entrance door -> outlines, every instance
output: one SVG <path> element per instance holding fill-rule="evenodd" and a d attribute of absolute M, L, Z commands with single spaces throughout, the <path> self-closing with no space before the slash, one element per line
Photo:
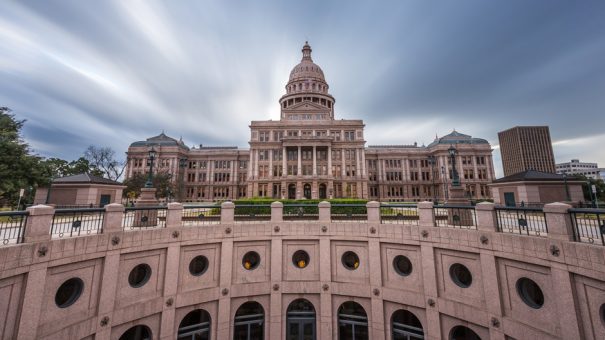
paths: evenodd
<path fill-rule="evenodd" d="M 100 197 L 100 201 L 99 205 L 100 207 L 104 207 L 105 205 L 110 204 L 111 200 L 111 195 L 101 195 Z"/>
<path fill-rule="evenodd" d="M 289 184 L 288 187 L 288 199 L 296 199 L 296 184 Z"/>
<path fill-rule="evenodd" d="M 315 311 L 311 303 L 303 299 L 293 301 L 287 310 L 287 319 L 286 340 L 316 340 L 315 315 Z"/>
<path fill-rule="evenodd" d="M 516 205 L 514 192 L 504 192 L 504 195 L 505 205 L 511 207 L 515 207 Z"/>
<path fill-rule="evenodd" d="M 311 185 L 307 183 L 308 184 L 304 184 L 303 189 L 304 197 L 307 199 L 311 199 Z"/>
<path fill-rule="evenodd" d="M 326 191 L 327 191 L 326 186 L 325 184 L 320 184 L 319 187 L 319 197 L 320 199 L 324 199 L 327 198 Z"/>

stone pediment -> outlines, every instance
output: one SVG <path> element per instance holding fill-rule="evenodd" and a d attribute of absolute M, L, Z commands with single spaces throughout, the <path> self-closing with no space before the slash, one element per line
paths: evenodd
<path fill-rule="evenodd" d="M 308 101 L 303 101 L 305 102 L 297 103 L 295 104 L 288 107 L 289 108 L 282 109 L 282 111 L 286 112 L 309 111 L 307 110 L 320 111 L 328 112 L 331 110 L 330 109 L 317 103 L 310 102 Z"/>

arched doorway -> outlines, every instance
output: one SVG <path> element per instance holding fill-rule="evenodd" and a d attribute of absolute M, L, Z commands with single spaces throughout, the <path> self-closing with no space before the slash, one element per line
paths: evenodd
<path fill-rule="evenodd" d="M 209 314 L 206 310 L 198 309 L 187 314 L 182 320 L 179 325 L 177 336 L 178 340 L 210 340 L 210 323 L 211 319 Z"/>
<path fill-rule="evenodd" d="M 288 199 L 296 199 L 296 184 L 289 184 L 288 187 Z"/>
<path fill-rule="evenodd" d="M 148 326 L 142 325 L 137 325 L 130 328 L 120 336 L 119 340 L 151 340 L 152 338 L 152 333 Z"/>
<path fill-rule="evenodd" d="M 368 325 L 368 320 L 367 315 L 362 306 L 355 302 L 349 301 L 342 304 L 338 310 L 338 326 L 339 340 L 369 340 Z"/>
<path fill-rule="evenodd" d="M 304 299 L 297 299 L 290 304 L 287 310 L 286 335 L 286 340 L 316 340 L 316 314 L 313 305 L 308 301 Z"/>
<path fill-rule="evenodd" d="M 245 303 L 239 307 L 235 314 L 234 323 L 234 333 L 233 340 L 260 340 L 264 339 L 264 311 L 262 307 L 259 303 L 250 301 Z"/>
<path fill-rule="evenodd" d="M 305 183 L 303 187 L 303 194 L 306 199 L 311 199 L 311 185 L 309 183 Z"/>
<path fill-rule="evenodd" d="M 322 183 L 323 184 L 319 184 L 319 198 L 322 199 L 326 199 L 327 197 L 327 188 L 326 184 Z"/>
<path fill-rule="evenodd" d="M 393 313 L 391 321 L 392 333 L 392 340 L 403 340 L 424 339 L 424 334 L 422 325 L 416 316 L 412 313 L 406 310 L 400 309 Z"/>
<path fill-rule="evenodd" d="M 459 325 L 460 326 L 455 326 L 450 332 L 449 340 L 481 340 L 481 339 L 474 331 L 467 327 Z"/>

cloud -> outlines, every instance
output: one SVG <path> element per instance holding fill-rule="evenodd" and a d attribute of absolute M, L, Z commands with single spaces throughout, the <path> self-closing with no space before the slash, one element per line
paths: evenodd
<path fill-rule="evenodd" d="M 248 146 L 250 120 L 279 119 L 278 98 L 283 95 L 289 72 L 300 60 L 300 48 L 306 39 L 312 44 L 314 61 L 322 67 L 336 101 L 336 118 L 364 119 L 368 144 L 426 144 L 454 129 L 492 142 L 495 165 L 500 168 L 497 132 L 516 125 L 550 125 L 557 161 L 579 158 L 605 164 L 605 159 L 598 146 L 603 145 L 605 69 L 605 3 L 596 0 L 577 3 L 550 0 L 493 2 L 474 0 L 462 2 L 388 1 L 378 4 L 366 2 L 343 4 L 318 1 L 286 3 L 278 1 L 197 2 L 123 1 L 84 2 L 51 0 L 42 2 L 2 2 L 0 12 L 0 105 L 11 107 L 19 117 L 28 119 L 24 136 L 44 156 L 76 159 L 89 144 L 108 145 L 121 155 L 131 142 L 156 135 L 162 130 L 191 144 Z"/>

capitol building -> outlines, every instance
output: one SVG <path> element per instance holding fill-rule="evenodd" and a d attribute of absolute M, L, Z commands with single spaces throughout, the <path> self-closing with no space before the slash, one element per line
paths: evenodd
<path fill-rule="evenodd" d="M 428 146 L 410 145 L 366 145 L 363 120 L 335 119 L 335 99 L 329 92 L 329 86 L 320 67 L 312 61 L 310 45 L 304 43 L 301 62 L 293 68 L 285 88 L 286 92 L 279 100 L 281 115 L 279 120 L 255 121 L 250 122 L 250 148 L 200 146 L 191 149 L 182 142 L 163 134 L 130 144 L 127 154 L 126 178 L 148 171 L 147 160 L 149 149 L 153 147 L 157 153 L 155 171 L 170 173 L 180 192 L 177 198 L 183 201 L 209 201 L 256 197 L 287 199 L 359 198 L 372 200 L 417 202 L 425 200 L 442 201 L 447 199 L 447 189 L 452 177 L 452 164 L 447 150 L 452 146 L 456 148 L 456 167 L 467 197 L 471 199 L 491 198 L 487 185 L 495 179 L 491 147 L 485 139 L 476 138 L 454 131 L 444 137 L 437 137 Z"/>
<path fill-rule="evenodd" d="M 605 339 L 605 209 L 576 209 L 565 203 L 549 203 L 542 208 L 498 206 L 488 201 L 474 205 L 434 204 L 445 199 L 442 191 L 462 193 L 449 177 L 451 155 L 455 155 L 462 189 L 472 198 L 490 197 L 485 187 L 494 177 L 490 145 L 486 141 L 453 131 L 427 146 L 408 145 L 366 147 L 362 120 L 334 120 L 334 101 L 320 68 L 312 62 L 310 45 L 304 44 L 302 62 L 294 67 L 281 100 L 281 120 L 251 122 L 250 150 L 222 147 L 191 148 L 163 134 L 129 146 L 127 176 L 145 172 L 147 154 L 152 146 L 157 152 L 155 167 L 170 174 L 183 187 L 186 201 L 219 200 L 223 203 L 146 203 L 141 198 L 134 207 L 112 202 L 101 208 L 56 209 L 50 205 L 33 205 L 25 211 L 0 212 L 0 339 L 37 340 L 398 340 L 601 340 Z M 358 197 L 370 200 L 361 204 L 308 201 L 244 204 L 229 199 L 255 196 L 278 198 Z M 155 188 L 144 188 L 143 193 L 155 193 Z"/>

